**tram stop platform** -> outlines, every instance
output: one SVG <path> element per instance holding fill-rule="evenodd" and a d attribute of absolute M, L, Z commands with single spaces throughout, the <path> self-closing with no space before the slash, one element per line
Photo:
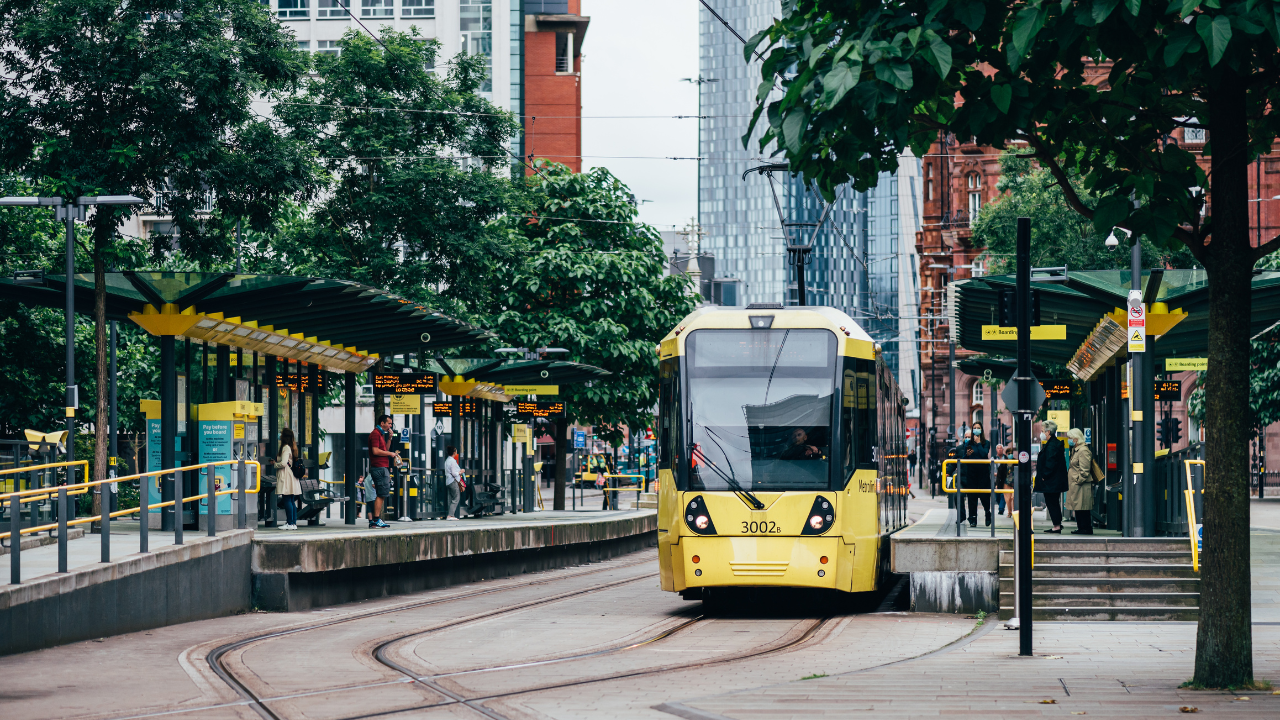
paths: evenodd
<path fill-rule="evenodd" d="M 214 537 L 188 529 L 180 546 L 171 531 L 149 530 L 149 553 L 139 553 L 139 524 L 136 520 L 112 522 L 110 563 L 100 563 L 101 535 L 72 532 L 66 544 L 68 573 L 58 573 L 58 544 L 25 543 L 20 556 L 21 584 L 9 584 L 11 554 L 0 555 L 0 647 L 0 655 L 254 610 L 293 611 L 598 561 L 657 545 L 657 514 L 653 509 L 542 511 L 444 521 L 389 522 L 390 529 L 370 529 L 362 518 L 353 526 L 333 517 L 325 524 L 286 531 L 267 528 L 225 531 Z"/>

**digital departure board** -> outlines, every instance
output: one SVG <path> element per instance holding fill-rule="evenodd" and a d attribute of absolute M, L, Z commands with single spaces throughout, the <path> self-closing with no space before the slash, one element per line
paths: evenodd
<path fill-rule="evenodd" d="M 565 407 L 564 402 L 515 402 L 515 412 L 517 416 L 526 416 L 536 418 L 545 418 L 563 414 Z"/>
<path fill-rule="evenodd" d="M 453 402 L 436 402 L 432 404 L 433 415 L 437 417 L 451 417 L 453 409 Z M 464 399 L 462 402 L 462 412 L 465 414 L 476 413 L 478 409 L 477 402 L 473 399 Z"/>
<path fill-rule="evenodd" d="M 1069 381 L 1059 380 L 1043 381 L 1041 385 L 1045 393 L 1046 398 L 1052 399 L 1059 398 L 1069 398 L 1072 393 L 1072 385 Z"/>
<path fill-rule="evenodd" d="M 1156 380 L 1154 386 L 1154 400 L 1158 402 L 1163 401 L 1179 401 L 1182 399 L 1181 380 Z"/>
<path fill-rule="evenodd" d="M 269 380 L 269 384 L 277 386 L 285 386 L 295 392 L 311 392 L 309 373 L 276 373 Z"/>
<path fill-rule="evenodd" d="M 436 389 L 436 375 L 429 373 L 373 373 L 373 389 L 375 393 L 406 394 L 419 394 L 434 393 Z"/>

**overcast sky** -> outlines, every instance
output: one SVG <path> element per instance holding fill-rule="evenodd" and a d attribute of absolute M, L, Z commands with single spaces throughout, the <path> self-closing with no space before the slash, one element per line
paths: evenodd
<path fill-rule="evenodd" d="M 697 154 L 697 119 L 605 119 L 591 116 L 644 116 L 697 115 L 697 87 L 679 80 L 698 76 L 698 0 L 648 0 L 638 3 L 615 0 L 582 0 L 582 14 L 592 18 L 583 45 L 583 144 L 583 168 L 606 167 L 629 186 L 640 202 L 640 220 L 654 225 L 661 231 L 684 226 L 696 214 L 697 164 L 694 160 L 638 159 L 613 159 L 617 156 L 638 156 L 650 158 L 693 157 Z"/>

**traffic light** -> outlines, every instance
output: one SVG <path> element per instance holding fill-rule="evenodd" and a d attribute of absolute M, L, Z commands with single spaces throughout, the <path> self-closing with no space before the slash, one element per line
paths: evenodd
<path fill-rule="evenodd" d="M 1171 446 L 1169 441 L 1170 433 L 1170 422 L 1171 418 L 1165 417 L 1158 420 L 1157 435 L 1157 439 L 1160 445 L 1167 448 Z"/>
<path fill-rule="evenodd" d="M 1000 430 L 1001 434 L 1001 444 L 1008 446 L 1011 442 L 1011 427 L 1007 425 L 1002 425 Z"/>
<path fill-rule="evenodd" d="M 1181 426 L 1182 422 L 1180 418 L 1174 417 L 1170 417 L 1170 446 L 1177 444 L 1180 441 L 1182 432 Z"/>
<path fill-rule="evenodd" d="M 1008 289 L 999 290 L 998 305 L 998 316 L 1000 327 L 1017 327 L 1017 310 L 1016 291 Z M 1036 289 L 1031 289 L 1031 325 L 1040 325 L 1040 291 Z"/>

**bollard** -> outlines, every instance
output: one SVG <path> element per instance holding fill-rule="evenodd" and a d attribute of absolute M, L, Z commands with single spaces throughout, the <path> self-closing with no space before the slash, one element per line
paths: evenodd
<path fill-rule="evenodd" d="M 21 554 L 21 507 L 20 498 L 17 494 L 19 483 L 14 482 L 14 492 L 10 500 L 10 535 L 11 557 L 10 561 L 11 571 L 11 584 L 21 584 L 20 560 Z"/>
<path fill-rule="evenodd" d="M 184 486 L 183 471 L 179 470 L 174 473 L 173 486 L 174 484 L 174 545 L 182 545 L 184 542 L 183 534 L 184 524 Z"/>
<path fill-rule="evenodd" d="M 105 483 L 99 486 L 100 506 L 101 510 L 99 524 L 101 534 L 100 543 L 100 562 L 105 563 L 110 563 L 110 543 L 111 511 L 114 483 Z M 117 476 L 113 465 L 108 472 L 111 479 Z"/>
<path fill-rule="evenodd" d="M 149 524 L 150 486 L 151 476 L 139 477 L 139 516 L 140 520 L 139 553 L 149 553 Z"/>
<path fill-rule="evenodd" d="M 238 463 L 237 514 L 237 529 L 245 529 L 247 525 L 246 468 L 244 457 L 240 456 Z"/>
<path fill-rule="evenodd" d="M 67 499 L 67 492 L 65 487 L 60 487 L 58 491 L 58 573 L 68 573 L 67 544 L 67 510 L 68 506 Z"/>
<path fill-rule="evenodd" d="M 207 507 L 206 514 L 207 536 L 212 537 L 216 536 L 216 496 L 214 491 L 216 483 L 216 479 L 215 468 L 213 464 L 208 464 L 206 472 L 207 477 L 206 484 L 206 491 Z"/>

